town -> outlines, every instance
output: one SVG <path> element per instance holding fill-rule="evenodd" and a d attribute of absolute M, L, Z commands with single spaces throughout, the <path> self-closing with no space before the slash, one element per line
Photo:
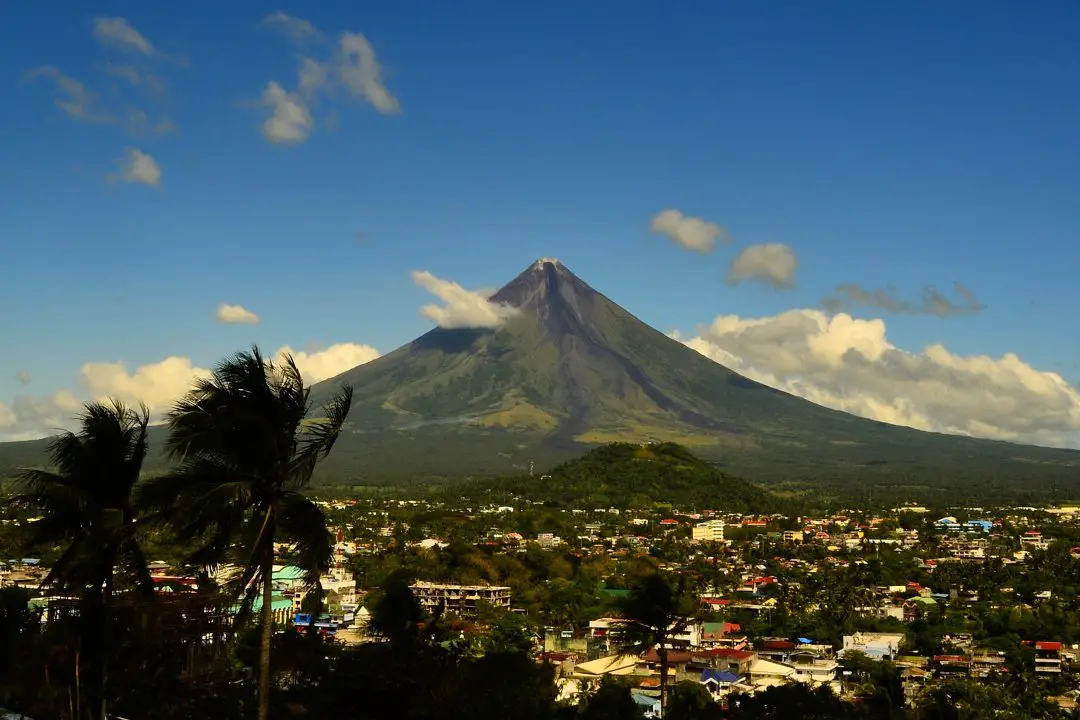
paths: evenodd
<path fill-rule="evenodd" d="M 676 508 L 554 507 L 518 496 L 498 505 L 470 499 L 397 498 L 319 498 L 335 542 L 333 566 L 314 589 L 288 560 L 296 548 L 277 544 L 271 604 L 278 634 L 315 632 L 327 646 L 358 647 L 392 641 L 383 616 L 395 590 L 420 611 L 412 621 L 468 657 L 517 649 L 538 666 L 551 667 L 553 706 L 584 714 L 605 693 L 623 692 L 637 709 L 627 717 L 660 717 L 663 691 L 668 717 L 754 717 L 732 713 L 784 702 L 784 691 L 841 704 L 859 717 L 930 717 L 947 692 L 950 705 L 991 703 L 1006 717 L 1051 717 L 1076 711 L 1080 685 L 1080 507 L 928 508 L 913 504 L 873 511 L 851 508 L 814 516 L 728 513 L 718 509 Z M 50 571 L 50 558 L 10 559 L 0 565 L 0 593 L 25 592 L 30 609 L 43 625 L 57 620 L 72 603 L 42 586 Z M 178 598 L 225 584 L 237 568 L 222 565 L 212 575 L 185 568 L 175 550 L 163 545 L 149 566 L 157 593 Z M 670 624 L 652 628 L 645 643 L 627 627 L 640 619 L 626 615 L 635 594 L 653 576 L 670 587 Z M 40 517 L 7 518 L 5 531 L 42 521 Z M 209 647 L 219 638 L 201 628 L 197 643 Z"/>

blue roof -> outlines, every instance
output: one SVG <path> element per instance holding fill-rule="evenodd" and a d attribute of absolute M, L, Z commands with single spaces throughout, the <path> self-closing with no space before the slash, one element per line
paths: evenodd
<path fill-rule="evenodd" d="M 797 638 L 797 639 L 799 643 L 809 645 L 809 644 L 813 644 L 813 640 L 803 637 L 802 637 Z"/>
<path fill-rule="evenodd" d="M 729 671 L 720 671 L 710 668 L 705 668 L 702 672 L 699 682 L 703 683 L 710 679 L 722 683 L 733 683 L 739 681 L 740 676 Z"/>
<path fill-rule="evenodd" d="M 637 692 L 633 692 L 632 697 L 635 702 L 640 705 L 651 708 L 656 706 L 659 702 L 659 699 Z"/>

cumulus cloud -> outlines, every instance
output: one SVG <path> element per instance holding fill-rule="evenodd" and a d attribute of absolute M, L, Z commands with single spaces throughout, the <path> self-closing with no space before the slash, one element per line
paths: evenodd
<path fill-rule="evenodd" d="M 83 82 L 65 74 L 55 66 L 39 66 L 28 71 L 23 75 L 24 82 L 46 77 L 52 81 L 59 95 L 54 100 L 55 105 L 68 117 L 77 121 L 94 124 L 107 124 L 116 122 L 116 116 L 102 105 L 96 95 L 88 90 Z"/>
<path fill-rule="evenodd" d="M 818 310 L 800 309 L 769 317 L 751 318 L 720 316 L 684 343 L 708 357 L 748 377 L 828 407 L 885 422 L 933 431 L 1056 446 L 1080 446 L 1080 392 L 1056 373 L 1036 369 L 1011 352 L 997 358 L 981 355 L 963 356 L 954 354 L 938 343 L 915 353 L 896 347 L 888 340 L 884 321 L 859 319 L 843 313 L 831 315 Z"/>
<path fill-rule="evenodd" d="M 125 149 L 125 155 L 116 161 L 119 167 L 118 173 L 109 178 L 129 183 L 136 183 L 148 185 L 156 188 L 160 186 L 162 172 L 157 162 L 152 156 L 137 149 L 129 147 Z"/>
<path fill-rule="evenodd" d="M 146 402 L 156 422 L 188 390 L 197 378 L 209 376 L 210 370 L 196 365 L 189 357 L 172 356 L 156 362 L 138 366 L 131 370 L 125 362 L 96 362 L 83 364 L 79 372 L 80 395 L 67 390 L 60 390 L 46 397 L 18 396 L 9 404 L 0 403 L 0 441 L 24 440 L 46 436 L 59 429 L 70 429 L 85 400 L 119 399 L 130 404 Z M 293 351 L 288 345 L 280 348 L 270 356 L 279 359 L 286 353 L 291 353 L 307 384 L 312 384 L 336 376 L 349 369 L 379 357 L 379 352 L 371 346 L 353 343 L 339 343 L 318 351 L 311 352 Z"/>
<path fill-rule="evenodd" d="M 269 141 L 275 143 L 296 143 L 305 141 L 312 131 L 313 121 L 306 104 L 299 95 L 285 91 L 277 82 L 270 81 L 264 91 L 259 103 L 271 109 L 271 113 L 262 126 L 262 134 Z"/>
<path fill-rule="evenodd" d="M 272 142 L 303 142 L 309 137 L 315 126 L 313 117 L 320 101 L 330 101 L 343 95 L 364 101 L 385 115 L 400 112 L 400 103 L 385 85 L 382 66 L 372 45 L 362 33 L 343 32 L 334 46 L 324 50 L 321 59 L 304 55 L 299 57 L 295 90 L 286 90 L 282 83 L 271 80 L 259 104 L 273 108 L 272 114 L 263 127 L 263 135 Z M 309 21 L 277 12 L 265 18 L 260 24 L 280 28 L 297 45 L 323 40 L 321 34 Z M 329 128 L 335 128 L 340 120 L 337 111 L 331 107 L 326 109 L 324 123 Z"/>
<path fill-rule="evenodd" d="M 934 287 L 927 287 L 923 289 L 921 297 L 916 301 L 901 298 L 894 290 L 880 288 L 869 290 L 856 283 L 844 284 L 836 288 L 836 294 L 825 298 L 822 304 L 828 310 L 834 312 L 855 307 L 867 307 L 891 313 L 945 317 L 973 314 L 982 311 L 986 307 L 968 287 L 958 281 L 953 283 L 953 289 L 957 299 L 951 299 Z"/>
<path fill-rule="evenodd" d="M 299 44 L 321 40 L 321 34 L 313 24 L 304 19 L 288 15 L 281 11 L 275 11 L 261 20 L 260 25 L 273 28 L 281 31 L 293 42 Z"/>
<path fill-rule="evenodd" d="M 794 287 L 797 267 L 797 259 L 795 253 L 789 246 L 779 243 L 767 243 L 747 246 L 732 260 L 727 273 L 727 283 L 737 285 L 749 280 L 769 285 L 776 289 L 786 289 Z"/>
<path fill-rule="evenodd" d="M 18 372 L 16 377 L 19 383 L 24 386 L 29 384 L 31 380 L 31 375 L 27 370 L 23 369 Z"/>
<path fill-rule="evenodd" d="M 133 52 L 144 55 L 152 55 L 156 52 L 149 40 L 132 26 L 123 17 L 95 17 L 93 33 L 95 38 L 106 47 Z"/>
<path fill-rule="evenodd" d="M 259 315 L 238 304 L 231 304 L 220 302 L 215 315 L 216 321 L 226 324 L 255 324 L 259 323 L 260 319 Z"/>
<path fill-rule="evenodd" d="M 499 328 L 520 312 L 517 308 L 504 304 L 489 302 L 490 295 L 483 291 L 467 290 L 457 283 L 439 278 L 425 270 L 412 272 L 411 277 L 414 283 L 440 299 L 445 305 L 429 304 L 420 308 L 419 313 L 444 328 Z"/>
<path fill-rule="evenodd" d="M 666 209 L 652 217 L 650 228 L 652 232 L 664 235 L 683 248 L 704 254 L 712 251 L 717 243 L 726 244 L 731 242 L 731 236 L 725 229 L 714 223 L 708 222 L 698 217 L 684 215 L 680 210 Z"/>
<path fill-rule="evenodd" d="M 319 351 L 312 352 L 298 351 L 286 346 L 278 350 L 275 356 L 279 359 L 286 354 L 292 355 L 294 362 L 307 382 L 314 383 L 334 377 L 346 371 L 380 357 L 380 351 L 368 345 L 349 343 L 338 343 Z"/>

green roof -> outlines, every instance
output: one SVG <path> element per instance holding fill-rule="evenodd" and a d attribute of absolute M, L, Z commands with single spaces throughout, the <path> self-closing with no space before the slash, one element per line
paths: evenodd
<path fill-rule="evenodd" d="M 304 570 L 295 566 L 286 566 L 278 570 L 273 572 L 273 581 L 285 581 L 302 580 L 304 577 Z"/>
<path fill-rule="evenodd" d="M 279 596 L 274 596 L 271 605 L 272 612 L 278 612 L 292 609 L 293 605 L 292 599 Z M 257 596 L 252 603 L 252 612 L 257 613 L 261 611 L 262 607 L 262 596 Z M 230 613 L 235 614 L 239 612 L 241 604 L 237 603 L 230 608 Z"/>
<path fill-rule="evenodd" d="M 626 598 L 629 594 L 629 590 L 625 589 L 615 588 L 603 588 L 602 592 L 608 596 L 614 598 Z"/>

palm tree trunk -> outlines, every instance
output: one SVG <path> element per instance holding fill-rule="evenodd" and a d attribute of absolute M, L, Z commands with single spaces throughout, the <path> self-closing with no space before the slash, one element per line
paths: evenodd
<path fill-rule="evenodd" d="M 113 591 L 113 569 L 115 562 L 115 558 L 110 557 L 110 565 L 105 577 L 104 589 L 101 605 L 101 622 L 100 673 L 98 690 L 100 694 L 100 720 L 107 720 L 107 709 L 108 663 L 110 648 L 110 631 L 111 615 L 110 611 Z"/>
<path fill-rule="evenodd" d="M 260 667 L 259 676 L 258 720 L 267 720 L 269 716 L 270 688 L 271 680 L 270 671 L 271 645 L 273 625 L 272 604 L 273 580 L 273 544 L 270 542 L 268 551 L 263 555 L 261 572 L 263 583 L 261 617 Z"/>
<path fill-rule="evenodd" d="M 660 660 L 661 675 L 660 682 L 660 700 L 661 718 L 665 717 L 667 698 L 668 672 L 669 660 L 666 645 L 666 638 L 661 638 L 661 641 L 658 652 Z"/>

